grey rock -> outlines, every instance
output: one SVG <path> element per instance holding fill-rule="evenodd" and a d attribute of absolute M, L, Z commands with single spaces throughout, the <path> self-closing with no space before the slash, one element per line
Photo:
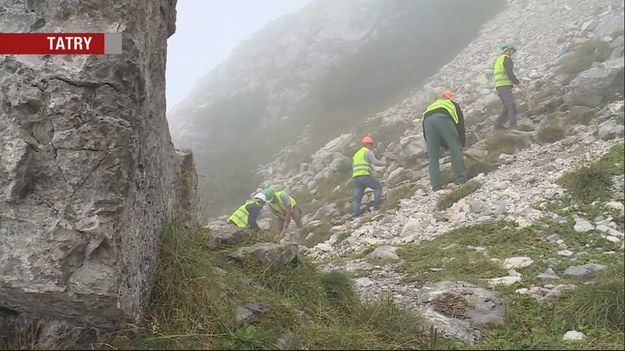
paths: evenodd
<path fill-rule="evenodd" d="M 569 91 L 564 94 L 563 98 L 566 103 L 572 105 L 578 105 L 594 107 L 600 104 L 604 96 L 609 93 L 611 82 L 616 79 L 618 74 L 623 71 L 623 66 L 622 62 L 614 63 L 609 60 L 604 63 L 594 66 L 587 70 L 582 72 L 573 79 L 569 85 Z M 615 59 L 614 61 L 618 60 L 622 61 L 622 59 Z"/>
<path fill-rule="evenodd" d="M 209 239 L 209 247 L 214 248 L 225 246 L 232 245 L 240 244 L 244 239 L 246 235 L 249 235 L 247 231 L 232 225 L 228 225 L 223 227 L 217 231 L 211 231 Z"/>
<path fill-rule="evenodd" d="M 557 252 L 558 255 L 566 257 L 570 257 L 574 255 L 574 252 L 569 250 L 561 250 Z"/>
<path fill-rule="evenodd" d="M 245 322 L 258 322 L 263 315 L 268 309 L 268 306 L 258 303 L 248 303 L 244 305 L 236 307 L 236 312 L 235 319 L 238 323 Z"/>
<path fill-rule="evenodd" d="M 253 259 L 261 263 L 269 265 L 285 265 L 297 262 L 299 255 L 299 245 L 291 243 L 259 243 L 248 247 L 244 247 L 237 250 L 228 256 L 241 264 L 249 258 Z"/>
<path fill-rule="evenodd" d="M 221 276 L 226 275 L 227 273 L 227 271 L 218 267 L 213 267 L 213 271 L 216 275 Z"/>
<path fill-rule="evenodd" d="M 379 246 L 374 249 L 368 256 L 370 258 L 378 259 L 382 259 L 399 260 L 400 258 L 396 253 L 396 252 L 398 248 L 393 246 Z"/>
<path fill-rule="evenodd" d="M 624 15 L 622 11 L 614 11 L 614 12 L 605 17 L 604 18 L 601 23 L 598 24 L 594 31 L 595 35 L 600 38 L 612 35 L 615 32 L 622 31 L 624 27 L 623 23 L 624 21 Z"/>
<path fill-rule="evenodd" d="M 3 305 L 20 312 L 93 325 L 104 326 L 139 322 L 149 297 L 158 255 L 158 234 L 170 219 L 179 217 L 195 196 L 183 193 L 181 170 L 170 138 L 165 112 L 165 80 L 166 40 L 175 28 L 175 1 L 135 1 L 112 7 L 95 0 L 38 2 L 1 0 L 0 5 L 3 30 L 26 31 L 39 18 L 46 18 L 38 32 L 54 32 L 61 28 L 67 31 L 91 30 L 105 32 L 123 32 L 124 53 L 120 55 L 4 56 L 0 63 L 0 86 L 6 88 L 0 96 L 0 228 L 4 233 L 0 238 L 0 299 Z"/>
<path fill-rule="evenodd" d="M 355 280 L 356 285 L 360 287 L 368 287 L 372 285 L 373 285 L 373 281 L 370 278 L 366 277 L 360 277 Z"/>
<path fill-rule="evenodd" d="M 442 282 L 424 285 L 417 294 L 417 300 L 422 309 L 423 315 L 428 323 L 432 325 L 445 335 L 457 338 L 468 343 L 474 343 L 480 339 L 481 331 L 490 326 L 495 326 L 503 323 L 505 309 L 502 300 L 493 292 L 465 282 L 442 281 Z"/>
<path fill-rule="evenodd" d="M 583 265 L 570 267 L 564 271 L 564 275 L 580 279 L 585 281 L 594 279 L 599 271 L 608 267 L 600 264 L 592 263 Z"/>
<path fill-rule="evenodd" d="M 254 281 L 248 278 L 241 278 L 241 282 L 245 287 L 256 290 L 264 290 L 265 288 L 261 285 Z"/>
<path fill-rule="evenodd" d="M 596 228 L 597 231 L 602 232 L 611 236 L 619 237 L 623 237 L 624 236 L 623 232 L 620 231 L 609 227 L 606 225 L 598 225 Z"/>
<path fill-rule="evenodd" d="M 297 349 L 297 346 L 299 342 L 299 339 L 297 335 L 293 332 L 289 330 L 285 332 L 277 339 L 277 343 L 279 347 L 279 349 Z"/>
<path fill-rule="evenodd" d="M 187 227 L 191 227 L 196 224 L 200 217 L 199 204 L 198 177 L 195 166 L 194 156 L 190 149 L 176 150 L 177 161 L 180 166 L 181 192 L 180 197 L 180 218 Z"/>
<path fill-rule="evenodd" d="M 625 128 L 622 124 L 619 124 L 613 120 L 609 120 L 604 122 L 599 126 L 598 135 L 601 139 L 605 140 L 614 139 L 612 138 L 622 137 L 624 132 Z"/>
<path fill-rule="evenodd" d="M 541 273 L 537 276 L 538 279 L 547 280 L 557 280 L 561 278 L 554 272 L 552 268 L 548 268 L 545 272 Z"/>
<path fill-rule="evenodd" d="M 574 226 L 574 230 L 578 232 L 587 232 L 591 231 L 595 229 L 595 226 L 590 222 L 582 218 L 578 217 L 574 218 L 575 223 Z"/>
<path fill-rule="evenodd" d="M 504 268 L 509 269 L 524 268 L 530 266 L 535 261 L 530 258 L 531 257 L 522 256 L 518 256 L 520 257 L 516 257 L 506 258 L 503 263 Z"/>
<path fill-rule="evenodd" d="M 512 163 L 513 162 L 515 158 L 514 155 L 503 154 L 503 153 L 499 155 L 499 161 L 504 164 Z"/>
<path fill-rule="evenodd" d="M 607 209 L 611 209 L 620 211 L 621 212 L 625 212 L 625 207 L 622 202 L 618 201 L 611 201 L 607 203 L 606 203 L 604 207 Z"/>
<path fill-rule="evenodd" d="M 401 231 L 400 236 L 402 237 L 406 237 L 411 235 L 420 234 L 423 229 L 421 225 L 421 221 L 417 219 L 413 218 L 410 218 L 404 225 Z"/>
<path fill-rule="evenodd" d="M 553 267 L 557 266 L 560 262 L 561 261 L 555 258 L 548 258 L 544 260 L 543 259 L 543 263 L 547 264 L 549 267 Z"/>
<path fill-rule="evenodd" d="M 399 167 L 391 172 L 390 173 L 387 178 L 388 183 L 391 185 L 395 185 L 405 179 L 404 174 L 405 176 L 405 171 L 403 167 Z"/>
<path fill-rule="evenodd" d="M 553 233 L 555 234 L 551 234 L 545 239 L 550 242 L 554 242 L 560 239 L 560 238 L 559 234 Z"/>

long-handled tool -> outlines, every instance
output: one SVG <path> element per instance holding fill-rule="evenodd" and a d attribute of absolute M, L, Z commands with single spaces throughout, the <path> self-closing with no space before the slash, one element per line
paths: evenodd
<path fill-rule="evenodd" d="M 487 165 L 490 168 L 496 168 L 496 165 L 486 160 L 483 160 L 473 155 L 464 152 L 464 156 L 470 159 L 479 163 Z"/>

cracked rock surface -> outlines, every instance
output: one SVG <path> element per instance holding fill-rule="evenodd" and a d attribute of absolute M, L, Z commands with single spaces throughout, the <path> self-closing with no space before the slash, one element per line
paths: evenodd
<path fill-rule="evenodd" d="M 180 211 L 181 178 L 179 164 L 171 142 L 165 117 L 165 74 L 166 40 L 175 30 L 175 0 L 150 1 L 142 0 L 111 6 L 96 0 L 79 1 L 61 0 L 44 1 L 0 0 L 0 29 L 4 32 L 54 32 L 61 28 L 66 32 L 122 32 L 123 54 L 103 56 L 56 56 L 32 55 L 0 56 L 0 305 L 18 312 L 97 325 L 112 325 L 126 320 L 137 321 L 148 297 L 157 255 L 157 235 L 163 223 Z"/>

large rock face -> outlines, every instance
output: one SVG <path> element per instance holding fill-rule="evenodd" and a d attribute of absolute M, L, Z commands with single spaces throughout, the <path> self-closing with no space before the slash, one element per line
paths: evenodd
<path fill-rule="evenodd" d="M 98 325 L 114 324 L 126 319 L 138 320 L 148 297 L 157 256 L 157 234 L 164 222 L 179 211 L 181 186 L 180 170 L 170 138 L 165 117 L 165 76 L 166 40 L 175 30 L 175 0 L 140 0 L 125 2 L 90 0 L 52 0 L 48 1 L 0 0 L 0 30 L 20 32 L 122 32 L 123 54 L 107 56 L 0 56 L 0 306 L 45 318 L 64 319 Z"/>

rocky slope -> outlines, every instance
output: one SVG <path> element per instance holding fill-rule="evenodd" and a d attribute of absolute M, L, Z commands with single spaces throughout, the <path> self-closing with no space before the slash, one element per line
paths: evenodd
<path fill-rule="evenodd" d="M 612 147 L 623 143 L 623 1 L 529 1 L 509 1 L 507 9 L 486 24 L 477 38 L 411 96 L 395 106 L 371 117 L 363 128 L 331 140 L 295 170 L 289 168 L 286 159 L 299 145 L 293 144 L 270 163 L 258 169 L 267 181 L 260 185 L 289 190 L 307 212 L 304 231 L 284 240 L 299 242 L 301 251 L 321 262 L 327 270 L 339 268 L 354 273 L 362 297 L 369 298 L 391 295 L 395 301 L 421 310 L 429 321 L 445 334 L 469 343 L 478 340 L 485 325 L 501 323 L 504 313 L 500 301 L 482 287 L 461 282 L 430 281 L 423 285 L 414 285 L 400 266 L 411 257 L 399 253 L 405 247 L 432 240 L 456 228 L 507 221 L 521 228 L 536 228 L 546 221 L 552 225 L 572 222 L 571 235 L 584 235 L 583 243 L 599 242 L 594 249 L 604 256 L 587 265 L 582 265 L 593 252 L 568 236 L 563 239 L 554 231 L 539 236 L 550 256 L 538 255 L 532 245 L 517 248 L 518 257 L 501 257 L 487 253 L 497 247 L 467 247 L 467 251 L 482 252 L 508 271 L 508 275 L 490 277 L 482 286 L 517 284 L 517 294 L 528 294 L 541 301 L 575 288 L 576 284 L 558 283 L 563 276 L 573 279 L 590 279 L 614 254 L 623 256 L 623 168 L 613 179 L 610 199 L 595 204 L 604 213 L 598 216 L 577 208 L 553 209 L 553 203 L 560 203 L 568 193 L 557 180 L 564 174 L 601 157 Z M 421 132 L 421 112 L 430 101 L 445 88 L 452 88 L 465 113 L 469 127 L 467 153 L 481 162 L 466 159 L 478 188 L 446 209 L 437 209 L 437 201 L 456 190 L 453 186 L 441 193 L 431 193 L 427 172 L 427 159 Z M 380 212 L 350 221 L 351 187 L 349 180 L 350 158 L 360 136 L 369 133 L 383 144 L 377 151 L 390 165 L 376 173 L 383 182 L 386 201 L 391 203 Z M 519 129 L 496 133 L 491 128 L 500 104 L 491 86 L 491 67 L 501 41 L 511 40 L 520 48 L 515 57 L 516 73 L 523 81 L 521 90 L 516 93 L 521 112 Z M 470 297 L 473 317 L 461 320 L 432 309 L 432 299 L 441 294 Z M 519 274 L 531 265 L 542 270 L 537 279 Z M 222 221 L 209 224 L 210 229 L 219 230 Z M 449 168 L 449 157 L 444 157 L 443 168 Z M 433 273 L 444 269 L 432 266 Z"/>
<path fill-rule="evenodd" d="M 524 83 L 522 89 L 516 92 L 519 108 L 536 125 L 544 120 L 554 105 L 582 106 L 595 107 L 601 102 L 601 97 L 618 92 L 622 87 L 623 68 L 622 1 L 603 1 L 599 7 L 590 1 L 559 1 L 547 3 L 536 1 L 511 1 L 505 10 L 485 25 L 477 38 L 411 96 L 398 104 L 371 117 L 367 126 L 359 131 L 376 137 L 384 127 L 397 125 L 404 134 L 382 135 L 376 139 L 384 146 L 376 151 L 392 162 L 384 171 L 383 178 L 398 182 L 405 179 L 418 180 L 424 175 L 422 167 L 427 164 L 425 146 L 422 136 L 420 116 L 426 105 L 444 89 L 451 88 L 455 93 L 455 99 L 462 105 L 469 127 L 468 140 L 472 144 L 485 137 L 498 111 L 500 102 L 492 86 L 492 63 L 498 54 L 501 43 L 506 40 L 514 42 L 521 50 L 515 55 L 515 70 Z M 343 135 L 331 141 L 322 149 L 310 156 L 312 162 L 302 162 L 299 172 L 288 168 L 285 161 L 290 153 L 299 148 L 298 144 L 292 145 L 276 156 L 274 160 L 258 170 L 268 184 L 275 184 L 296 191 L 315 191 L 315 184 L 336 171 L 349 155 L 341 155 L 344 148 L 357 145 L 358 135 Z M 582 44 L 594 39 L 601 41 L 607 46 L 608 57 L 581 72 L 562 72 L 562 66 Z M 470 152 L 481 156 L 485 155 L 485 143 L 470 145 Z M 549 19 L 553 17 L 563 19 L 556 22 Z M 305 132 L 299 139 L 306 139 Z M 409 164 L 410 168 L 402 167 Z"/>
<path fill-rule="evenodd" d="M 165 74 L 166 40 L 175 30 L 175 1 L 138 1 L 114 7 L 99 1 L 32 1 L 0 1 L 0 28 L 6 32 L 86 31 L 123 33 L 123 54 L 107 56 L 0 56 L 0 275 L 1 336 L 18 326 L 24 328 L 41 325 L 53 336 L 65 326 L 111 327 L 140 319 L 150 292 L 157 255 L 157 235 L 164 223 L 184 212 L 193 211 L 193 195 L 185 192 L 184 187 L 193 188 L 193 159 L 185 151 L 177 154 L 171 143 L 165 113 Z M 183 181 L 177 157 L 183 161 L 182 172 L 188 179 Z M 3 323 L 5 314 L 9 316 L 7 324 Z M 49 321 L 38 324 L 37 318 Z"/>
<path fill-rule="evenodd" d="M 484 20 L 497 12 L 506 3 L 496 0 L 487 0 L 477 7 L 470 1 L 431 1 L 423 2 L 401 1 L 383 2 L 368 0 L 345 2 L 318 0 L 297 13 L 275 21 L 235 49 L 229 59 L 202 79 L 191 95 L 169 113 L 175 145 L 192 148 L 197 157 L 199 171 L 204 177 L 202 181 L 203 198 L 206 212 L 214 216 L 237 204 L 232 198 L 246 195 L 249 190 L 243 185 L 260 181 L 253 173 L 257 165 L 267 162 L 286 144 L 299 139 L 298 135 L 308 129 L 307 147 L 316 149 L 346 125 L 359 123 L 370 109 L 378 110 L 406 89 L 411 88 L 439 69 L 441 65 L 469 43 Z M 444 23 L 436 19 L 444 15 L 449 20 Z M 430 40 L 433 32 L 437 32 L 437 40 Z"/>

